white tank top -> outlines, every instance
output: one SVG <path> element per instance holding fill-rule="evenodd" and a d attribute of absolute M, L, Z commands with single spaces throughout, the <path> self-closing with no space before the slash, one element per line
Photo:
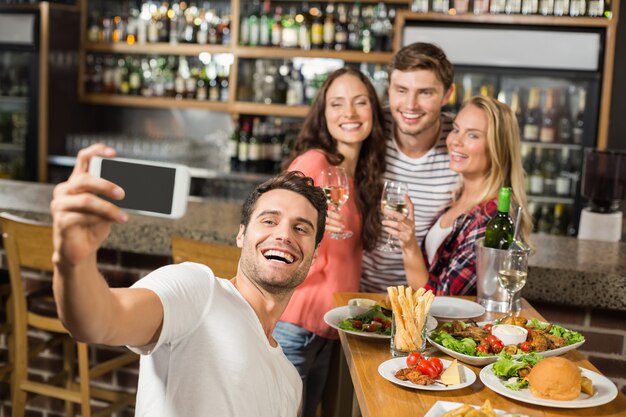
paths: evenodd
<path fill-rule="evenodd" d="M 442 228 L 440 223 L 441 221 L 441 217 L 439 217 L 434 225 L 430 229 L 427 234 L 425 240 L 425 245 L 426 253 L 428 258 L 429 264 L 431 264 L 434 256 L 440 246 L 448 236 L 452 230 L 452 226 L 446 228 Z"/>

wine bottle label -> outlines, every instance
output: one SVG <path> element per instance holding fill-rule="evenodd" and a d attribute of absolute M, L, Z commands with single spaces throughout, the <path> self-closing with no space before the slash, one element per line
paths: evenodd
<path fill-rule="evenodd" d="M 540 141 L 543 142 L 549 143 L 553 143 L 555 138 L 555 129 L 552 127 L 542 127 L 540 131 Z"/>
<path fill-rule="evenodd" d="M 298 33 L 295 27 L 289 28 L 284 28 L 282 32 L 282 47 L 294 48 L 298 46 Z"/>
<path fill-rule="evenodd" d="M 566 197 L 570 195 L 571 182 L 570 178 L 569 178 L 565 176 L 559 176 L 556 180 L 556 194 L 559 196 Z"/>
<path fill-rule="evenodd" d="M 539 139 L 539 131 L 540 129 L 538 125 L 534 124 L 527 124 L 524 126 L 524 130 L 523 134 L 524 138 L 525 139 L 529 141 L 535 141 Z"/>
<path fill-rule="evenodd" d="M 256 143 L 250 143 L 248 146 L 248 160 L 251 161 L 259 161 L 261 158 L 261 148 L 260 144 Z"/>
<path fill-rule="evenodd" d="M 248 152 L 249 148 L 248 143 L 244 142 L 239 142 L 238 147 L 238 159 L 243 162 L 249 161 L 248 160 Z"/>
<path fill-rule="evenodd" d="M 542 177 L 538 175 L 531 175 L 530 178 L 530 193 L 538 195 L 539 194 L 543 194 L 544 190 L 544 184 L 543 177 Z"/>

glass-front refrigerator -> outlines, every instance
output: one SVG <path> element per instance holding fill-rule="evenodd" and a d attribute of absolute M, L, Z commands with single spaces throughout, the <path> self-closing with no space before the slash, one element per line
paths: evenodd
<path fill-rule="evenodd" d="M 602 66 L 604 55 L 602 31 L 591 28 L 504 25 L 435 23 L 423 22 L 408 22 L 403 34 L 403 46 L 418 41 L 434 42 L 441 46 L 455 67 L 454 93 L 446 109 L 455 113 L 465 99 L 475 95 L 493 96 L 509 105 L 517 116 L 522 140 L 522 154 L 529 206 L 534 222 L 534 232 L 576 236 L 581 211 L 584 202 L 581 196 L 581 177 L 584 148 L 595 147 L 598 132 L 600 99 L 602 83 Z"/>
<path fill-rule="evenodd" d="M 37 11 L 9 11 L 3 8 L 0 12 L 0 179 L 36 180 L 38 173 L 38 138 L 37 113 L 39 53 L 38 39 L 39 15 Z"/>

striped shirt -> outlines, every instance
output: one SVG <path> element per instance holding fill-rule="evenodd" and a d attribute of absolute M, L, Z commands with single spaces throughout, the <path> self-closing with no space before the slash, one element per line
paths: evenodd
<path fill-rule="evenodd" d="M 458 174 L 449 169 L 449 159 L 445 140 L 452 127 L 452 116 L 442 112 L 440 137 L 435 146 L 424 155 L 418 158 L 411 158 L 400 151 L 393 137 L 394 127 L 390 112 L 387 112 L 385 121 L 388 134 L 386 157 L 387 170 L 384 174 L 384 180 L 398 180 L 407 183 L 409 191 L 409 196 L 414 206 L 416 233 L 417 242 L 421 245 L 429 229 L 442 212 L 448 207 L 451 201 L 453 192 L 457 185 Z M 368 292 L 386 292 L 387 286 L 403 285 L 407 284 L 403 261 L 402 252 L 394 253 L 382 252 L 376 248 L 369 252 L 364 252 L 361 285 L 361 290 Z M 383 232 L 376 247 L 382 246 L 387 238 L 387 234 Z"/>

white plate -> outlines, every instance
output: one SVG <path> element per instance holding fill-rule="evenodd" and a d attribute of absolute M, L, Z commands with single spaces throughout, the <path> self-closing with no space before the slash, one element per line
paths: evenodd
<path fill-rule="evenodd" d="M 512 399 L 532 404 L 549 407 L 564 408 L 582 408 L 593 407 L 605 404 L 616 398 L 618 391 L 615 385 L 607 378 L 597 373 L 580 367 L 583 376 L 591 379 L 594 389 L 594 394 L 591 396 L 581 393 L 577 399 L 569 401 L 552 400 L 536 397 L 531 394 L 529 389 L 525 388 L 518 391 L 511 390 L 503 385 L 503 381 L 492 372 L 493 363 L 480 371 L 480 380 L 490 389 L 499 394 Z"/>
<path fill-rule="evenodd" d="M 381 376 L 389 381 L 402 386 L 415 389 L 438 391 L 444 391 L 460 389 L 468 386 L 475 382 L 476 376 L 472 370 L 460 364 L 459 363 L 459 368 L 462 374 L 462 382 L 459 384 L 445 386 L 439 384 L 423 385 L 415 384 L 409 381 L 404 381 L 395 377 L 395 372 L 402 368 L 406 368 L 406 357 L 398 357 L 386 361 L 379 365 L 378 371 Z M 442 358 L 441 359 L 445 369 L 453 362 Z"/>
<path fill-rule="evenodd" d="M 464 405 L 464 403 L 445 401 L 437 401 L 429 410 L 427 414 L 423 417 L 441 417 L 445 413 L 459 408 Z M 511 413 L 497 409 L 493 409 L 498 417 L 510 417 L 514 415 L 521 417 L 525 417 L 525 415 L 517 413 Z M 470 406 L 478 410 L 481 406 L 477 405 L 470 405 Z"/>
<path fill-rule="evenodd" d="M 484 366 L 496 362 L 498 358 L 498 355 L 488 356 L 473 356 L 460 353 L 447 348 L 442 345 L 437 343 L 432 340 L 429 333 L 427 336 L 428 341 L 439 350 L 465 363 L 476 366 Z M 539 355 L 543 357 L 558 356 L 581 346 L 586 341 L 584 340 L 574 344 L 542 352 L 535 352 Z M 478 326 L 483 326 L 489 323 L 493 324 L 493 321 L 477 322 Z M 513 355 L 514 359 L 522 355 Z"/>
<path fill-rule="evenodd" d="M 348 306 L 343 306 L 332 309 L 324 315 L 324 321 L 330 326 L 335 329 L 346 333 L 369 338 L 382 339 L 390 339 L 390 335 L 386 335 L 361 331 L 350 331 L 339 328 L 339 322 L 348 318 L 351 317 L 349 313 Z M 433 316 L 428 315 L 426 324 L 428 333 L 437 327 L 437 320 L 432 317 Z"/>
<path fill-rule="evenodd" d="M 472 318 L 482 316 L 486 311 L 483 306 L 475 302 L 463 299 L 453 297 L 441 296 L 436 296 L 431 307 L 429 314 L 437 318 L 454 319 Z"/>

